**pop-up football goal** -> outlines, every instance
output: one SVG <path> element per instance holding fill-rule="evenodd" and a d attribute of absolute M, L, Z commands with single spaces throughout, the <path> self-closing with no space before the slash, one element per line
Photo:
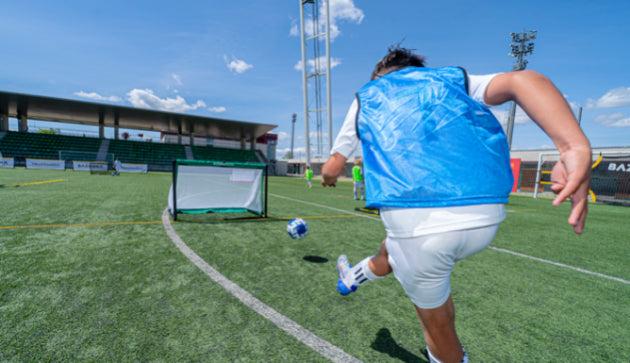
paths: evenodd
<path fill-rule="evenodd" d="M 265 164 L 227 162 L 193 160 L 174 160 L 173 165 L 173 180 L 168 199 L 170 213 L 176 221 L 178 213 L 215 213 L 250 212 L 262 217 L 267 217 L 267 173 Z"/>

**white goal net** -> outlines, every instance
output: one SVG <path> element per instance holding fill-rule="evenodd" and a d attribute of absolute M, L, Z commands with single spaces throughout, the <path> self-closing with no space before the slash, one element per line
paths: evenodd
<path fill-rule="evenodd" d="M 209 161 L 183 160 L 176 160 L 173 165 L 173 182 L 169 191 L 168 204 L 172 217 L 177 220 L 177 213 L 214 213 L 237 212 L 251 212 L 259 216 L 266 216 L 266 187 L 267 181 L 266 168 L 265 164 L 235 163 L 228 163 Z"/>
<path fill-rule="evenodd" d="M 591 182 L 589 193 L 592 201 L 611 204 L 630 205 L 630 153 L 626 152 L 618 152 L 604 151 L 600 153 L 594 153 L 592 159 Z M 534 194 L 535 199 L 539 192 L 545 193 L 546 192 L 550 193 L 551 179 L 551 170 L 559 158 L 559 152 L 544 152 L 539 154 L 535 183 Z"/>

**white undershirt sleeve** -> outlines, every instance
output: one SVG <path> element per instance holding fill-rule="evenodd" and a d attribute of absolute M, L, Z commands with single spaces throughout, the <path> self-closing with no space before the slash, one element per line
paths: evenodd
<path fill-rule="evenodd" d="M 340 131 L 339 132 L 331 150 L 331 154 L 338 153 L 345 157 L 346 159 L 350 157 L 356 149 L 359 144 L 359 140 L 356 128 L 356 119 L 359 105 L 357 99 L 355 98 L 350 107 Z"/>
<path fill-rule="evenodd" d="M 469 92 L 469 96 L 478 102 L 488 106 L 485 102 L 484 98 L 487 87 L 491 80 L 500 73 L 494 73 L 496 74 L 480 75 L 468 75 Z"/>

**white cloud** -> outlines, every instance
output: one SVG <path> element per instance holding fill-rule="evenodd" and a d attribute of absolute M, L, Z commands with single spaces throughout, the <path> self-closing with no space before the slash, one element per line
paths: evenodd
<path fill-rule="evenodd" d="M 330 26 L 330 37 L 332 41 L 341 34 L 338 24 L 341 21 L 347 21 L 359 24 L 361 23 L 364 17 L 363 11 L 356 7 L 353 0 L 330 0 L 329 4 Z M 304 27 L 307 36 L 312 38 L 315 28 L 320 33 L 325 32 L 325 5 L 322 1 L 319 11 L 320 17 L 318 26 L 314 27 L 312 19 L 306 19 Z M 293 25 L 291 29 L 290 35 L 295 36 L 300 35 L 299 29 L 297 25 Z"/>
<path fill-rule="evenodd" d="M 280 131 L 278 134 L 278 141 L 282 141 L 290 139 L 290 135 L 288 133 Z"/>
<path fill-rule="evenodd" d="M 310 139 L 311 137 L 311 142 L 313 142 L 313 140 L 317 140 L 317 131 L 310 131 L 309 134 Z M 323 131 L 321 132 L 321 136 L 323 139 L 327 139 L 328 135 L 329 134 L 325 131 Z"/>
<path fill-rule="evenodd" d="M 307 62 L 309 69 L 308 71 L 312 73 L 325 72 L 326 68 L 326 56 L 322 56 L 318 58 L 318 62 L 315 62 L 315 59 L 309 59 Z M 341 60 L 337 58 L 331 57 L 331 69 L 341 64 Z M 299 60 L 294 67 L 295 70 L 301 71 L 303 63 L 302 60 Z"/>
<path fill-rule="evenodd" d="M 529 117 L 521 108 L 517 106 L 515 116 L 515 121 L 514 119 L 515 124 L 524 124 L 532 121 Z"/>
<path fill-rule="evenodd" d="M 211 107 L 207 109 L 212 112 L 221 113 L 226 111 L 226 108 L 222 106 L 218 106 L 220 107 Z"/>
<path fill-rule="evenodd" d="M 509 108 L 504 110 L 491 108 L 491 111 L 499 121 L 504 129 L 507 129 L 507 125 L 509 114 Z M 532 121 L 531 120 L 528 115 L 518 106 L 517 106 L 514 120 L 514 124 L 525 124 Z"/>
<path fill-rule="evenodd" d="M 353 0 L 330 0 L 329 6 L 330 22 L 330 39 L 333 40 L 341 34 L 338 24 L 341 21 L 347 21 L 360 24 L 364 17 L 363 11 L 355 6 Z M 305 35 L 308 37 L 313 37 L 315 32 L 321 33 L 325 33 L 325 4 L 322 3 L 319 12 L 319 23 L 316 27 L 311 19 L 306 19 L 304 22 Z M 300 30 L 297 24 L 293 24 L 290 31 L 290 36 L 300 36 Z M 308 60 L 308 64 L 311 72 L 319 72 L 315 67 L 315 60 Z M 341 60 L 337 59 L 331 58 L 331 68 L 341 64 Z M 325 70 L 326 65 L 321 56 L 319 67 L 321 71 Z M 302 61 L 298 61 L 294 69 L 302 71 Z M 325 37 L 320 37 L 321 42 L 325 40 Z"/>
<path fill-rule="evenodd" d="M 609 125 L 609 127 L 630 127 L 630 117 L 627 117 L 616 121 Z"/>
<path fill-rule="evenodd" d="M 623 113 L 615 113 L 607 115 L 603 115 L 597 116 L 594 120 L 598 123 L 606 127 L 630 127 L 630 117 L 625 116 Z"/>
<path fill-rule="evenodd" d="M 596 100 L 592 99 L 587 99 L 587 108 L 612 108 L 617 107 L 630 106 L 630 87 L 627 88 L 623 87 L 619 87 L 609 91 L 600 98 Z"/>
<path fill-rule="evenodd" d="M 183 84 L 181 80 L 181 77 L 178 75 L 174 73 L 173 72 L 172 77 L 176 82 L 178 85 L 182 86 Z"/>
<path fill-rule="evenodd" d="M 353 21 L 359 24 L 361 23 L 364 17 L 364 13 L 354 5 L 354 0 L 332 0 L 329 2 L 330 10 L 330 15 L 331 19 L 338 20 L 338 19 L 349 20 Z"/>
<path fill-rule="evenodd" d="M 306 153 L 306 149 L 303 145 L 299 147 L 294 147 L 293 150 L 293 157 L 297 159 L 300 158 L 305 158 Z M 291 147 L 286 147 L 288 148 L 280 148 L 276 149 L 276 157 L 282 159 L 291 152 Z"/>
<path fill-rule="evenodd" d="M 361 23 L 364 17 L 364 13 L 359 9 L 355 7 L 353 0 L 331 0 L 329 4 L 330 8 L 330 13 L 331 39 L 333 39 L 340 34 L 338 27 L 338 20 L 346 20 L 357 24 Z M 322 5 L 322 9 L 324 9 L 323 4 Z"/>
<path fill-rule="evenodd" d="M 127 93 L 127 99 L 134 107 L 151 109 L 172 112 L 183 112 L 196 109 L 202 107 L 206 107 L 206 105 L 203 101 L 199 100 L 194 104 L 189 104 L 180 96 L 176 96 L 176 98 L 168 98 L 162 99 L 155 95 L 152 90 L 147 89 L 143 90 L 139 89 L 134 89 Z"/>
<path fill-rule="evenodd" d="M 540 144 L 542 145 L 532 146 L 528 146 L 524 147 L 520 146 L 519 145 L 518 150 L 551 150 L 555 151 L 556 150 L 556 146 L 552 144 Z"/>
<path fill-rule="evenodd" d="M 293 36 L 298 36 L 300 35 L 300 31 L 297 23 L 293 23 L 290 30 L 290 35 Z"/>
<path fill-rule="evenodd" d="M 233 72 L 239 74 L 243 73 L 249 69 L 253 68 L 253 65 L 249 64 L 242 60 L 240 60 L 232 56 L 233 60 L 229 61 L 227 56 L 224 55 L 224 59 L 228 68 L 229 69 Z"/>
<path fill-rule="evenodd" d="M 123 100 L 120 97 L 116 96 L 107 96 L 109 97 L 99 95 L 99 94 L 94 92 L 90 92 L 78 91 L 80 92 L 76 92 L 73 94 L 80 97 L 96 100 L 102 101 L 119 102 Z"/>

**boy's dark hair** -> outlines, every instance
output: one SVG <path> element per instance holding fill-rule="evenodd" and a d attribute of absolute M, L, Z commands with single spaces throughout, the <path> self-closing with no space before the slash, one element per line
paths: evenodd
<path fill-rule="evenodd" d="M 411 50 L 400 47 L 400 45 L 389 46 L 387 55 L 376 64 L 371 76 L 371 80 L 372 80 L 383 75 L 382 71 L 389 68 L 389 71 L 397 70 L 408 67 L 424 67 L 425 56 L 414 54 Z"/>

